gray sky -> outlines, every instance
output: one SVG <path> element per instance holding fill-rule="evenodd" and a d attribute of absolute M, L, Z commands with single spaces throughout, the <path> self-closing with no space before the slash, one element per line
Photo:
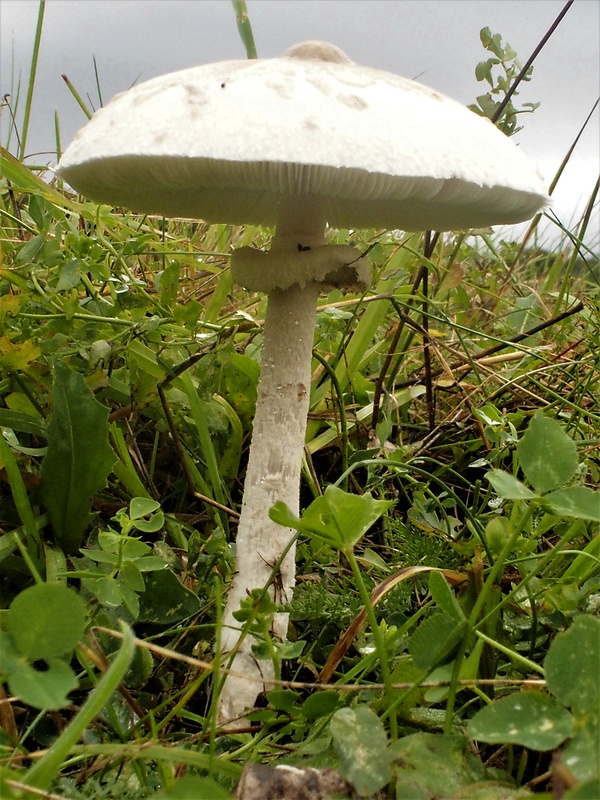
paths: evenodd
<path fill-rule="evenodd" d="M 292 44 L 308 39 L 323 39 L 338 45 L 355 61 L 418 80 L 468 105 L 487 89 L 474 78 L 475 64 L 488 56 L 479 42 L 479 30 L 486 26 L 512 45 L 524 62 L 563 7 L 565 0 L 246 0 L 259 57 L 275 57 Z M 54 164 L 54 111 L 58 110 L 63 149 L 86 120 L 60 77 L 65 72 L 81 95 L 98 104 L 93 67 L 95 55 L 104 102 L 134 83 L 201 63 L 245 57 L 230 0 L 47 0 L 35 95 L 27 149 L 32 162 Z M 535 114 L 521 117 L 525 129 L 514 138 L 535 162 L 549 182 L 600 93 L 600 1 L 577 0 L 536 61 L 532 82 L 522 87 L 518 101 L 542 102 Z M 0 92 L 16 97 L 16 82 L 21 79 L 23 97 L 27 83 L 38 8 L 37 0 L 0 0 Z M 555 192 L 554 208 L 567 225 L 590 193 L 599 171 L 599 116 L 597 111 L 593 123 L 580 140 L 574 160 Z M 8 117 L 4 110 L 0 122 L 4 144 Z"/>

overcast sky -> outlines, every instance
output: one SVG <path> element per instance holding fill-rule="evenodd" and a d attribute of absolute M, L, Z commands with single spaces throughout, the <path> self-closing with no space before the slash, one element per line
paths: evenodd
<path fill-rule="evenodd" d="M 479 41 L 479 30 L 486 26 L 503 37 L 525 61 L 565 4 L 565 0 L 246 0 L 259 57 L 275 57 L 292 44 L 308 39 L 323 39 L 338 45 L 355 61 L 418 80 L 468 105 L 486 88 L 474 78 L 475 64 L 487 56 Z M 133 84 L 158 75 L 212 61 L 245 58 L 231 3 L 227 0 L 47 0 L 35 95 L 27 147 L 31 162 L 54 164 L 54 111 L 58 110 L 63 149 L 86 120 L 60 77 L 65 72 L 80 94 L 99 106 L 92 63 L 95 55 L 104 102 Z M 517 102 L 542 102 L 535 114 L 522 117 L 525 129 L 514 138 L 535 162 L 549 182 L 600 93 L 600 1 L 576 0 L 536 61 L 532 82 L 523 86 Z M 16 96 L 16 82 L 21 78 L 23 95 L 27 83 L 38 8 L 37 0 L 0 0 L 0 93 Z M 576 157 L 555 194 L 554 208 L 567 225 L 589 195 L 599 172 L 599 117 L 597 111 L 593 122 L 578 145 Z M 5 144 L 8 116 L 4 110 L 0 121 Z"/>

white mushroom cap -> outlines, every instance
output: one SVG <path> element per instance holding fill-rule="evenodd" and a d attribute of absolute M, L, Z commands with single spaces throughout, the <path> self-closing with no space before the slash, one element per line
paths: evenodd
<path fill-rule="evenodd" d="M 222 62 L 176 72 L 145 82 L 113 98 L 77 135 L 59 163 L 58 175 L 87 197 L 140 212 L 199 218 L 213 222 L 276 224 L 281 206 L 298 197 L 322 207 L 327 222 L 334 227 L 385 227 L 409 230 L 446 230 L 498 224 L 512 224 L 531 217 L 547 200 L 545 188 L 533 165 L 508 138 L 487 121 L 451 99 L 408 79 L 352 63 L 339 49 L 326 43 L 308 42 L 291 48 L 281 58 Z"/>

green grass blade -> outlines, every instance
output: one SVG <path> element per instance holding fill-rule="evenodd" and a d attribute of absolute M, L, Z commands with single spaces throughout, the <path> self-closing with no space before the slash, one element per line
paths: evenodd
<path fill-rule="evenodd" d="M 99 102 L 100 107 L 102 107 L 104 103 L 103 104 L 103 99 L 101 90 L 98 70 L 97 65 L 96 57 L 94 55 L 93 60 L 94 70 L 94 74 L 96 86 Z"/>
<path fill-rule="evenodd" d="M 23 779 L 23 783 L 42 789 L 47 789 L 60 770 L 61 765 L 85 730 L 100 713 L 122 680 L 129 667 L 135 653 L 135 644 L 133 632 L 125 624 L 121 623 L 124 636 L 122 645 L 110 667 L 102 677 L 77 714 L 42 758 L 28 770 Z"/>
<path fill-rule="evenodd" d="M 149 499 L 154 499 L 140 478 L 134 465 L 128 450 L 124 435 L 120 428 L 113 422 L 109 427 L 110 434 L 118 459 L 114 464 L 112 470 L 119 480 L 126 488 L 132 497 L 143 497 Z"/>
<path fill-rule="evenodd" d="M 60 161 L 62 154 L 62 149 L 60 131 L 60 123 L 58 114 L 55 109 L 54 120 L 55 136 L 56 158 L 57 162 Z M 61 187 L 63 182 L 60 182 Z"/>
<path fill-rule="evenodd" d="M 17 537 L 17 546 L 32 576 L 37 583 L 42 583 L 39 571 L 42 563 L 43 553 L 43 546 L 24 482 L 11 449 L 1 432 L 0 435 L 0 463 L 5 467 L 14 502 L 27 538 L 27 547 Z"/>
<path fill-rule="evenodd" d="M 45 7 L 45 0 L 40 0 L 38 14 L 29 78 L 27 93 L 26 97 L 19 153 L 19 158 L 24 160 L 33 97 L 42 32 Z"/>
<path fill-rule="evenodd" d="M 245 0 L 232 0 L 232 4 L 236 15 L 237 25 L 239 34 L 249 59 L 257 59 L 257 53 L 251 24 L 249 19 Z"/>
<path fill-rule="evenodd" d="M 70 92 L 88 119 L 89 119 L 93 116 L 93 112 L 89 109 L 81 97 L 68 77 L 64 74 L 60 77 L 62 77 L 68 88 Z"/>
<path fill-rule="evenodd" d="M 188 372 L 184 372 L 177 380 L 185 393 L 189 403 L 191 414 L 195 422 L 201 447 L 206 462 L 208 474 L 214 498 L 220 505 L 227 506 L 227 501 L 223 489 L 221 476 L 216 455 L 197 391 Z M 220 515 L 226 530 L 228 529 L 227 514 L 221 513 Z"/>

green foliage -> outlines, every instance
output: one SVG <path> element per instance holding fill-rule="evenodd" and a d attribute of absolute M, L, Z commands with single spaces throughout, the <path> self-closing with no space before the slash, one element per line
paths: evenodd
<path fill-rule="evenodd" d="M 497 797 L 512 800 L 523 795 L 513 789 L 507 775 L 486 769 L 469 752 L 466 739 L 462 736 L 452 735 L 443 737 L 425 733 L 417 733 L 406 737 L 393 745 L 393 752 L 400 765 L 397 771 L 396 789 L 398 798 L 407 797 L 422 800 L 438 796 L 451 798 L 464 796 L 478 800 L 492 800 Z"/>
<path fill-rule="evenodd" d="M 469 752 L 467 738 L 457 735 L 442 736 L 423 733 L 408 735 L 395 742 L 389 741 L 381 721 L 367 705 L 337 710 L 330 723 L 334 745 L 340 759 L 340 771 L 353 785 L 359 796 L 371 796 L 387 784 L 393 775 L 397 797 L 424 800 L 434 797 L 456 798 L 465 796 L 486 800 L 497 797 L 515 800 L 526 795 L 514 789 L 508 776 L 499 770 L 487 769 Z"/>
<path fill-rule="evenodd" d="M 199 800 L 199 798 L 211 798 L 211 800 L 227 800 L 232 797 L 224 788 L 220 786 L 212 779 L 193 776 L 184 776 L 167 789 L 163 789 L 157 792 L 154 796 L 156 800 Z"/>
<path fill-rule="evenodd" d="M 299 584 L 290 604 L 290 641 L 274 641 L 270 628 L 276 607 L 264 591 L 250 594 L 237 616 L 260 640 L 254 656 L 273 660 L 287 685 L 275 685 L 241 730 L 216 735 L 212 662 L 235 548 L 235 532 L 257 392 L 264 299 L 233 285 L 227 264 L 232 247 L 269 245 L 269 231 L 136 216 L 83 201 L 3 149 L 0 153 L 0 634 L 0 674 L 4 692 L 18 699 L 1 707 L 2 796 L 18 796 L 14 781 L 77 799 L 230 796 L 246 760 L 338 767 L 364 796 L 379 790 L 396 797 L 519 798 L 528 795 L 527 783 L 549 789 L 549 771 L 568 788 L 564 799 L 597 796 L 598 612 L 600 600 L 598 356 L 597 259 L 584 224 L 550 252 L 529 241 L 504 243 L 485 233 L 442 236 L 426 259 L 422 236 L 377 231 L 351 232 L 357 246 L 368 251 L 373 267 L 372 298 L 333 292 L 319 302 L 302 492 L 303 513 L 298 519 L 277 503 L 272 518 L 297 532 Z M 521 67 L 515 52 L 485 28 L 481 40 L 488 53 L 476 74 L 490 89 L 478 99 L 477 112 L 494 117 Z M 514 93 L 499 122 L 508 135 L 533 104 L 516 107 Z M 234 4 L 244 47 L 252 58 L 253 37 L 244 2 Z M 348 231 L 329 231 L 332 242 L 348 243 Z M 423 342 L 428 342 L 431 371 L 423 370 Z M 545 687 L 530 688 L 531 675 L 546 679 Z M 457 730 L 478 740 L 477 752 Z"/>
<path fill-rule="evenodd" d="M 538 410 L 518 444 L 516 454 L 522 471 L 535 490 L 531 490 L 513 476 L 499 470 L 491 470 L 486 476 L 500 497 L 511 501 L 528 500 L 558 517 L 571 517 L 600 522 L 600 492 L 580 485 L 564 485 L 574 481 L 580 471 L 575 444 L 556 421 L 545 417 L 542 412 Z"/>
<path fill-rule="evenodd" d="M 77 560 L 78 569 L 71 572 L 71 577 L 81 578 L 83 586 L 107 609 L 116 609 L 122 606 L 134 622 L 140 615 L 140 595 L 147 590 L 144 574 L 165 569 L 167 565 L 163 559 L 151 554 L 153 549 L 138 538 L 130 535 L 133 530 L 152 534 L 163 528 L 164 515 L 158 502 L 144 498 L 132 498 L 128 512 L 122 508 L 113 518 L 121 527 L 120 533 L 109 527 L 97 534 L 99 549 L 82 549 L 83 558 Z"/>
<path fill-rule="evenodd" d="M 447 660 L 465 634 L 466 624 L 464 620 L 459 622 L 445 613 L 441 612 L 429 616 L 417 629 L 410 639 L 409 650 L 416 668 L 428 671 Z"/>
<path fill-rule="evenodd" d="M 469 721 L 468 734 L 471 738 L 494 743 L 516 743 L 535 750 L 553 750 L 570 740 L 563 750 L 563 759 L 574 780 L 584 784 L 598 779 L 597 747 L 600 731 L 598 672 L 600 664 L 600 619 L 583 615 L 576 618 L 569 630 L 558 634 L 548 650 L 544 665 L 549 695 L 538 691 L 526 691 L 497 700 L 481 710 Z"/>
<path fill-rule="evenodd" d="M 526 431 L 518 442 L 517 455 L 521 469 L 536 491 L 543 494 L 564 485 L 573 479 L 578 467 L 577 449 L 574 442 L 555 421 L 537 412 L 532 419 Z"/>
<path fill-rule="evenodd" d="M 392 504 L 388 501 L 376 500 L 368 493 L 360 496 L 352 495 L 330 484 L 326 489 L 322 497 L 317 498 L 305 511 L 300 520 L 295 518 L 283 503 L 277 503 L 270 512 L 271 519 L 281 525 L 291 527 L 343 552 L 352 550 L 369 529 Z"/>
<path fill-rule="evenodd" d="M 393 757 L 389 751 L 386 732 L 378 716 L 367 705 L 360 705 L 354 708 L 344 708 L 335 713 L 330 723 L 335 748 L 339 756 L 342 774 L 351 782 L 360 796 L 366 796 L 374 793 L 388 783 L 391 777 L 390 762 Z"/>
<path fill-rule="evenodd" d="M 550 648 L 544 662 L 545 671 L 549 689 L 561 703 L 571 708 L 577 716 L 584 717 L 597 711 L 600 698 L 600 688 L 597 680 L 600 661 L 600 619 L 588 616 L 578 616 L 568 630 L 557 635 Z"/>
<path fill-rule="evenodd" d="M 173 572 L 167 569 L 150 572 L 145 578 L 145 587 L 139 598 L 140 607 L 138 617 L 140 621 L 163 626 L 171 625 L 192 616 L 200 610 L 200 603 L 196 594 L 185 587 Z"/>
<path fill-rule="evenodd" d="M 257 55 L 252 28 L 248 15 L 245 0 L 232 0 L 232 4 L 236 15 L 237 25 L 239 34 L 246 50 L 247 56 L 250 59 L 257 58 Z"/>
<path fill-rule="evenodd" d="M 471 738 L 493 743 L 507 743 L 520 744 L 529 748 L 542 751 L 555 749 L 573 734 L 573 719 L 565 709 L 552 698 L 536 691 L 528 691 L 497 700 L 479 712 L 469 723 L 468 733 Z"/>
<path fill-rule="evenodd" d="M 19 594 L 10 605 L 5 621 L 6 631 L 0 631 L 0 674 L 7 679 L 12 694 L 30 705 L 40 709 L 55 710 L 68 705 L 67 695 L 78 686 L 78 680 L 65 657 L 70 656 L 75 646 L 83 636 L 86 626 L 86 606 L 77 593 L 60 583 L 46 583 L 30 587 Z"/>
<path fill-rule="evenodd" d="M 45 754 L 28 769 L 22 779 L 24 784 L 41 789 L 47 789 L 60 770 L 61 765 L 69 752 L 90 724 L 102 710 L 123 678 L 134 655 L 134 641 L 132 632 L 122 624 L 123 642 L 117 655 L 111 665 L 88 696 L 85 702 L 60 735 L 52 744 Z"/>
<path fill-rule="evenodd" d="M 7 629 L 18 649 L 22 654 L 32 660 L 62 656 L 71 651 L 83 634 L 85 627 L 85 605 L 76 593 L 59 583 L 33 585 L 19 594 L 11 604 L 7 622 Z M 53 631 L 50 626 L 57 621 L 57 629 Z"/>
<path fill-rule="evenodd" d="M 57 541 L 67 552 L 72 553 L 78 549 L 89 522 L 91 501 L 96 492 L 105 486 L 107 477 L 115 460 L 114 454 L 108 443 L 108 411 L 94 399 L 81 376 L 58 361 L 54 369 L 53 394 L 53 410 L 48 426 L 48 448 L 41 468 L 41 488 L 45 504 L 49 514 Z"/>
<path fill-rule="evenodd" d="M 480 30 L 480 39 L 483 47 L 492 54 L 489 58 L 477 64 L 474 74 L 479 82 L 486 81 L 490 87 L 490 91 L 477 97 L 477 104 L 469 107 L 477 113 L 494 120 L 496 125 L 505 133 L 510 136 L 521 130 L 523 126 L 517 127 L 518 114 L 534 112 L 541 104 L 526 102 L 519 110 L 510 99 L 504 107 L 499 118 L 497 116 L 500 106 L 516 78 L 520 75 L 522 81 L 531 81 L 533 66 L 529 67 L 526 72 L 521 75 L 523 67 L 514 50 L 508 43 L 503 44 L 501 34 L 493 34 L 487 27 Z M 515 91 L 511 97 L 516 97 L 519 93 Z"/>

